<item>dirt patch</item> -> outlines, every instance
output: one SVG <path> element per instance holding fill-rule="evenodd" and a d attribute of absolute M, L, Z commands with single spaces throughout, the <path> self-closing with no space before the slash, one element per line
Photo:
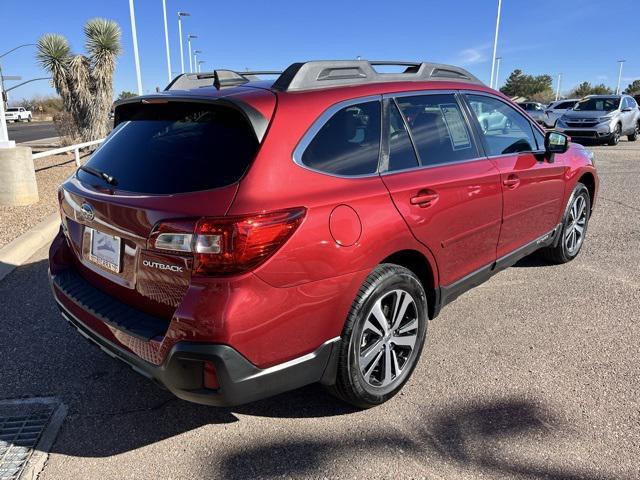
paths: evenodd
<path fill-rule="evenodd" d="M 33 205 L 17 207 L 0 207 L 0 248 L 38 224 L 48 215 L 57 210 L 57 189 L 76 169 L 73 154 L 63 154 L 35 160 L 36 178 L 39 194 L 39 202 Z"/>

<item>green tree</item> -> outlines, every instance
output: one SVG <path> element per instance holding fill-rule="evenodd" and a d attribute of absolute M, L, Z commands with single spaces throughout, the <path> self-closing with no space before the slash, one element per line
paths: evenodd
<path fill-rule="evenodd" d="M 133 92 L 124 90 L 119 94 L 117 100 L 123 100 L 129 98 L 135 97 L 138 95 L 134 93 Z"/>
<path fill-rule="evenodd" d="M 576 98 L 582 98 L 588 95 L 603 95 L 612 94 L 613 90 L 607 86 L 602 83 L 594 86 L 585 81 L 581 83 L 570 92 L 570 96 Z"/>
<path fill-rule="evenodd" d="M 86 55 L 77 55 L 71 54 L 70 44 L 66 38 L 57 34 L 45 34 L 39 39 L 37 58 L 40 64 L 52 76 L 52 84 L 62 98 L 64 110 L 72 122 L 75 132 L 73 136 L 83 141 L 89 141 L 104 137 L 110 130 L 108 114 L 113 100 L 113 77 L 117 57 L 121 51 L 120 37 L 121 33 L 119 26 L 114 21 L 97 18 L 87 22 L 84 27 Z"/>
<path fill-rule="evenodd" d="M 501 92 L 510 97 L 519 97 L 532 98 L 537 95 L 548 96 L 552 89 L 552 77 L 549 75 L 539 75 L 537 76 L 525 74 L 521 70 L 517 69 L 510 74 L 501 90 Z"/>
<path fill-rule="evenodd" d="M 638 80 L 634 80 L 631 84 L 630 83 L 624 92 L 630 95 L 640 95 L 640 79 L 636 79 Z"/>

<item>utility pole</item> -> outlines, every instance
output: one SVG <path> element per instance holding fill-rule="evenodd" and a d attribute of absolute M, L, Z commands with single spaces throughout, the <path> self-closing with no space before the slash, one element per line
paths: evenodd
<path fill-rule="evenodd" d="M 134 52 L 134 56 L 136 71 L 137 82 L 138 96 L 143 94 L 142 82 L 141 77 L 140 62 L 139 58 L 137 36 L 135 19 L 134 4 L 134 0 L 129 0 L 130 14 L 131 25 L 133 41 Z"/>
<path fill-rule="evenodd" d="M 502 0 L 498 0 L 498 7 L 496 21 L 493 50 L 492 60 L 491 73 L 490 87 L 494 89 L 494 72 L 496 60 L 497 46 L 498 43 L 499 29 L 501 10 L 501 6 Z"/>
<path fill-rule="evenodd" d="M 619 66 L 619 72 L 617 86 L 616 90 L 616 94 L 619 95 L 621 91 L 621 81 L 622 77 L 623 65 L 624 64 L 626 60 L 622 59 L 623 60 L 618 60 Z"/>
<path fill-rule="evenodd" d="M 560 97 L 561 85 L 562 73 L 559 73 L 558 76 L 557 84 L 557 88 L 556 92 L 555 101 L 558 101 Z"/>
<path fill-rule="evenodd" d="M 168 27 L 167 21 L 166 4 L 166 0 L 162 0 L 163 13 L 164 27 L 165 39 L 166 55 L 167 61 L 168 79 L 170 83 L 172 79 L 171 67 L 170 50 L 169 46 Z"/>
<path fill-rule="evenodd" d="M 496 70 L 495 79 L 494 81 L 495 85 L 494 87 L 497 91 L 499 84 L 499 74 L 502 57 L 497 57 L 496 60 Z"/>

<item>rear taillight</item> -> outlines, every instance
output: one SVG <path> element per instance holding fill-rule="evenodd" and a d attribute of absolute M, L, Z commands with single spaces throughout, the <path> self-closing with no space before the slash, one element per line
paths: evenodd
<path fill-rule="evenodd" d="M 164 222 L 157 226 L 150 239 L 150 247 L 155 249 L 183 253 L 193 253 L 193 273 L 197 275 L 208 275 L 231 274 L 247 271 L 257 266 L 278 250 L 294 232 L 304 218 L 305 208 L 296 208 L 287 210 L 251 215 L 214 218 L 205 218 L 192 222 Z"/>

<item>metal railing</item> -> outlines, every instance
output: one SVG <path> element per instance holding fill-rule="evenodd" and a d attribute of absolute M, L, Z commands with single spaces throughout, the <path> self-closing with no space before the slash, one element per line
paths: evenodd
<path fill-rule="evenodd" d="M 100 144 L 104 141 L 104 137 L 103 139 L 96 140 L 73 145 L 49 150 L 33 154 L 32 157 L 34 160 L 62 153 L 65 153 L 70 151 L 74 151 L 75 158 L 75 162 L 78 167 L 81 165 L 80 160 L 80 156 L 79 151 L 80 149 Z"/>

